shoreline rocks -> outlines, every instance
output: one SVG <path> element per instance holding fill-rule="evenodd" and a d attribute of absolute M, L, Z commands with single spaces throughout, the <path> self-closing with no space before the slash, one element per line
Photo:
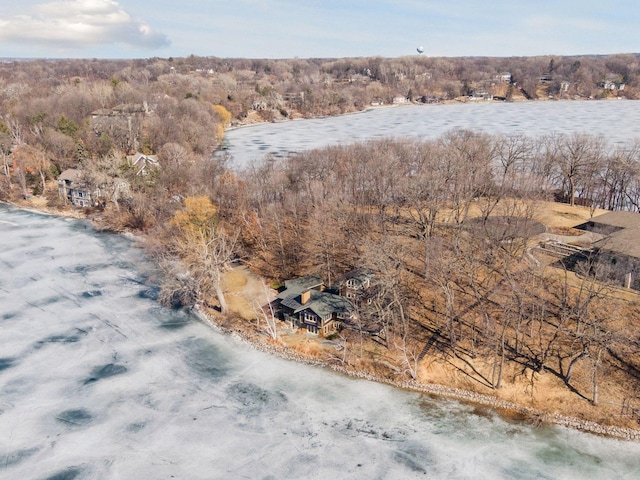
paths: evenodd
<path fill-rule="evenodd" d="M 508 416 L 508 413 L 519 415 L 523 417 L 520 421 L 537 427 L 545 424 L 562 426 L 598 435 L 625 440 L 640 441 L 640 430 L 614 426 L 609 426 L 556 413 L 550 413 L 524 406 L 489 395 L 453 387 L 436 384 L 424 383 L 413 380 L 394 380 L 376 375 L 370 372 L 349 368 L 305 355 L 286 347 L 273 344 L 265 340 L 257 339 L 243 331 L 222 326 L 213 319 L 199 307 L 194 307 L 193 312 L 197 318 L 206 323 L 219 332 L 229 335 L 259 351 L 277 356 L 286 360 L 295 361 L 306 365 L 322 367 L 353 378 L 375 382 L 406 390 L 455 400 L 492 409 Z"/>

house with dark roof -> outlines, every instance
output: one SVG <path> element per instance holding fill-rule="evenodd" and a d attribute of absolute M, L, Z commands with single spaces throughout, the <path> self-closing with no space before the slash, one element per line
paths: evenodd
<path fill-rule="evenodd" d="M 288 322 L 294 327 L 303 328 L 313 334 L 329 335 L 344 328 L 364 334 L 384 338 L 384 323 L 378 318 L 372 304 L 378 290 L 374 282 L 375 274 L 367 269 L 355 269 L 342 276 L 332 288 L 326 288 L 322 279 L 314 274 L 285 281 L 285 288 L 277 295 L 275 306 L 279 309 L 282 319 Z"/>
<path fill-rule="evenodd" d="M 607 267 L 609 280 L 640 291 L 640 213 L 624 211 L 613 211 L 592 218 L 576 228 L 594 233 L 600 238 L 593 242 L 592 247 L 597 254 L 599 263 Z"/>
<path fill-rule="evenodd" d="M 343 322 L 347 321 L 355 315 L 355 306 L 345 297 L 325 289 L 324 282 L 318 276 L 310 275 L 285 281 L 285 289 L 278 294 L 277 298 L 284 320 L 299 328 L 304 328 L 311 333 L 317 334 L 328 335 L 340 329 Z"/>

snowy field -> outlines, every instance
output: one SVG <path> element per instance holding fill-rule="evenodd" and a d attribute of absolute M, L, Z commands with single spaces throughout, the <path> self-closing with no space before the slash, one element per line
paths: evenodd
<path fill-rule="evenodd" d="M 640 479 L 640 445 L 583 434 L 558 427 L 534 428 L 505 421 L 493 414 L 477 414 L 472 407 L 441 399 L 433 399 L 274 358 L 234 341 L 184 313 L 163 309 L 154 302 L 154 272 L 139 250 L 123 237 L 95 233 L 87 223 L 21 211 L 0 205 L 0 479 L 9 479 L 311 479 Z"/>
<path fill-rule="evenodd" d="M 435 138 L 451 130 L 466 129 L 493 134 L 524 134 L 534 137 L 554 133 L 585 133 L 604 136 L 611 146 L 627 144 L 640 137 L 640 101 L 612 100 L 608 101 L 546 101 L 511 103 L 497 102 L 487 103 L 432 105 L 416 105 L 375 109 L 360 113 L 341 116 L 276 123 L 266 123 L 232 130 L 225 133 L 225 143 L 236 167 L 243 168 L 262 160 L 266 154 L 276 157 L 284 157 L 291 153 L 332 145 L 345 144 L 377 138 Z"/>

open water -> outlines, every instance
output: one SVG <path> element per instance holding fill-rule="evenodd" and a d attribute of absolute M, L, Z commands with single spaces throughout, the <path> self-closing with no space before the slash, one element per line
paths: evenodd
<path fill-rule="evenodd" d="M 84 221 L 56 218 L 0 205 L 0 479 L 71 480 L 98 479 L 416 479 L 640 479 L 640 444 L 598 437 L 559 427 L 532 428 L 453 401 L 432 398 L 365 381 L 351 379 L 317 368 L 289 362 L 251 349 L 183 312 L 164 309 L 155 302 L 155 270 L 136 246 L 121 236 L 97 233 Z"/>
<path fill-rule="evenodd" d="M 460 104 L 418 105 L 377 108 L 365 112 L 341 116 L 260 124 L 231 130 L 225 133 L 225 144 L 236 168 L 243 168 L 263 160 L 267 154 L 276 158 L 314 148 L 379 138 L 435 138 L 451 130 L 466 129 L 501 135 L 522 134 L 534 137 L 554 133 L 587 133 L 605 138 L 610 146 L 623 145 L 640 138 L 640 101 L 622 100 L 604 101 L 569 101 L 501 102 Z"/>

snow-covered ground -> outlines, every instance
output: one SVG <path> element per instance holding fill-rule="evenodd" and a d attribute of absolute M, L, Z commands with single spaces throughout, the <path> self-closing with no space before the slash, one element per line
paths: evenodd
<path fill-rule="evenodd" d="M 433 105 L 417 105 L 374 109 L 361 113 L 325 118 L 298 120 L 288 122 L 259 124 L 225 132 L 225 143 L 236 167 L 243 168 L 262 160 L 266 154 L 278 157 L 314 148 L 381 138 L 435 138 L 451 130 L 465 129 L 503 135 L 522 134 L 534 137 L 554 133 L 559 134 L 586 133 L 605 137 L 611 146 L 627 144 L 640 137 L 640 101 L 613 100 L 609 101 L 545 101 L 510 103 L 499 102 L 485 103 Z"/>
<path fill-rule="evenodd" d="M 87 223 L 26 212 L 0 205 L 0 479 L 334 479 L 482 478 L 567 479 L 640 478 L 640 445 L 588 435 L 557 427 L 535 428 L 508 422 L 492 414 L 474 413 L 473 407 L 398 390 L 378 384 L 346 378 L 317 368 L 292 363 L 258 352 L 219 333 L 185 313 L 167 310 L 154 303 L 154 271 L 137 248 L 122 237 L 95 233 Z"/>

